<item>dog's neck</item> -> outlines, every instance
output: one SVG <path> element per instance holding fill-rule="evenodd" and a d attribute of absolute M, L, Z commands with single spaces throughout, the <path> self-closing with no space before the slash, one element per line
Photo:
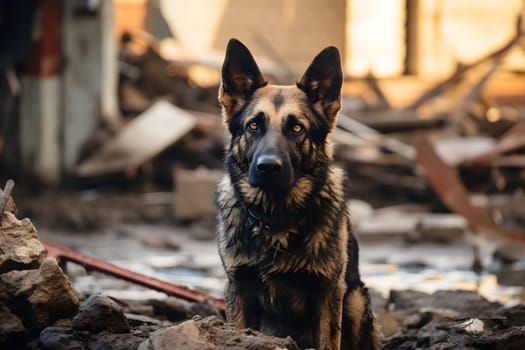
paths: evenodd
<path fill-rule="evenodd" d="M 257 227 L 262 231 L 268 233 L 272 232 L 272 227 L 275 228 L 275 226 L 272 222 L 258 214 L 253 211 L 253 210 L 246 206 L 243 206 L 243 210 L 245 214 L 245 216 L 251 226 Z"/>
<path fill-rule="evenodd" d="M 268 234 L 285 230 L 298 225 L 298 219 L 297 215 L 284 205 L 277 205 L 284 203 L 284 199 L 275 200 L 269 196 L 270 198 L 266 197 L 261 203 L 255 204 L 248 204 L 241 199 L 241 209 L 244 217 L 250 227 L 257 228 L 260 232 Z"/>

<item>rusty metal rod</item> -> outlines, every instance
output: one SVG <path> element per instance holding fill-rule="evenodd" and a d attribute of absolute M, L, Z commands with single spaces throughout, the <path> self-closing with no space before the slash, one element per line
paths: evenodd
<path fill-rule="evenodd" d="M 83 266 L 87 269 L 101 272 L 133 283 L 152 289 L 189 301 L 196 302 L 200 302 L 206 299 L 210 300 L 220 311 L 225 311 L 225 304 L 222 299 L 213 297 L 204 292 L 198 291 L 182 286 L 163 281 L 159 279 L 151 277 L 122 268 L 102 260 L 91 257 L 70 249 L 45 241 L 41 241 L 47 251 L 48 255 L 60 259 L 72 262 Z"/>
<path fill-rule="evenodd" d="M 488 214 L 483 210 L 473 206 L 470 202 L 469 194 L 458 175 L 457 169 L 450 166 L 443 161 L 434 149 L 434 147 L 426 137 L 418 137 L 413 141 L 417 151 L 416 163 L 421 166 L 429 183 L 437 195 L 441 200 L 450 210 L 463 216 L 467 221 L 475 233 L 492 233 L 496 235 L 521 244 L 525 244 L 525 230 L 518 228 L 509 228 L 498 226 Z"/>

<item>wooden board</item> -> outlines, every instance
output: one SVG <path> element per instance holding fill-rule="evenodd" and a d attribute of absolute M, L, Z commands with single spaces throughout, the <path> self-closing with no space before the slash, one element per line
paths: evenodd
<path fill-rule="evenodd" d="M 121 171 L 127 168 L 141 165 L 148 161 L 178 140 L 192 129 L 195 124 L 194 117 L 189 113 L 165 101 L 158 101 L 146 111 L 131 121 L 112 139 L 90 158 L 79 165 L 76 170 L 76 174 L 80 176 L 96 176 Z"/>

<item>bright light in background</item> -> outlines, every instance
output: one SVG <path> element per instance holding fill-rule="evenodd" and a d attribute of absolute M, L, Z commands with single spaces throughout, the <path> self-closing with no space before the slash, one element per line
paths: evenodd
<path fill-rule="evenodd" d="M 361 76 L 370 71 L 379 76 L 394 76 L 402 73 L 404 56 L 404 10 L 403 1 L 379 0 L 354 0 L 347 2 L 347 16 L 346 27 L 347 43 L 346 68 L 351 74 Z"/>
<path fill-rule="evenodd" d="M 516 18 L 523 6 L 523 0 L 508 0 L 503 3 L 498 0 L 419 0 L 415 16 L 417 23 L 418 38 L 415 50 L 416 56 L 417 73 L 426 76 L 441 76 L 450 74 L 458 62 L 469 63 L 500 47 L 514 35 Z M 403 73 L 406 48 L 405 37 L 406 1 L 378 0 L 352 0 L 347 2 L 346 17 L 346 40 L 347 44 L 346 67 L 348 73 L 358 76 L 364 75 L 370 70 L 378 77 L 392 77 Z M 524 56 L 521 52 L 509 55 L 508 61 L 518 67 L 525 62 Z"/>
<path fill-rule="evenodd" d="M 507 0 L 503 2 L 491 0 L 465 0 L 461 1 L 453 0 L 443 0 L 442 4 L 443 18 L 442 31 L 450 50 L 460 61 L 467 62 L 475 60 L 489 52 L 495 50 L 515 34 L 515 24 L 517 16 L 524 3 L 522 0 Z"/>
<path fill-rule="evenodd" d="M 219 25 L 229 0 L 217 0 L 213 1 L 205 0 L 179 1 L 174 1 L 160 0 L 162 12 L 176 37 L 183 47 L 191 49 L 192 51 L 207 50 L 213 45 Z"/>
<path fill-rule="evenodd" d="M 244 42 L 258 58 L 265 57 L 275 59 L 275 53 L 292 68 L 302 69 L 322 46 L 335 45 L 345 49 L 344 62 L 346 72 L 354 76 L 364 76 L 370 71 L 379 78 L 397 77 L 403 74 L 406 54 L 406 22 L 407 0 L 329 0 L 322 2 L 290 0 L 196 0 L 192 1 L 174 0 L 156 0 L 181 47 L 194 53 L 207 53 L 211 50 L 222 51 L 229 37 L 236 37 Z M 516 17 L 524 4 L 523 0 L 506 0 L 503 7 L 501 0 L 419 0 L 412 2 L 410 27 L 418 34 L 411 37 L 411 47 L 409 61 L 409 72 L 426 77 L 448 76 L 455 68 L 457 61 L 468 63 L 483 56 L 501 46 L 514 34 Z M 117 27 L 123 23 L 142 29 L 146 0 L 114 0 L 120 9 L 117 13 Z M 522 50 L 514 49 L 505 60 L 505 66 L 521 70 L 525 63 L 525 55 Z M 261 38 L 269 43 L 262 45 Z"/>

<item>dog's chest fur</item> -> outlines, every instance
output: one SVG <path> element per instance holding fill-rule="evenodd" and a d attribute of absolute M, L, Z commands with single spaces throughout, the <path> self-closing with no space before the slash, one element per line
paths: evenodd
<path fill-rule="evenodd" d="M 232 272 L 240 268 L 257 267 L 258 274 L 263 280 L 274 274 L 306 273 L 322 278 L 326 271 L 331 271 L 335 261 L 339 260 L 342 270 L 346 259 L 346 248 L 339 245 L 346 240 L 347 231 L 343 187 L 343 171 L 331 167 L 326 183 L 314 193 L 303 193 L 304 196 L 312 195 L 308 203 L 298 210 L 287 211 L 285 206 L 281 206 L 280 214 L 289 217 L 288 223 L 274 226 L 271 220 L 261 219 L 242 200 L 251 193 L 242 193 L 242 189 L 234 188 L 227 174 L 218 187 L 217 199 L 219 223 L 218 241 L 220 253 L 227 272 Z M 296 203 L 291 203 L 294 208 Z"/>

